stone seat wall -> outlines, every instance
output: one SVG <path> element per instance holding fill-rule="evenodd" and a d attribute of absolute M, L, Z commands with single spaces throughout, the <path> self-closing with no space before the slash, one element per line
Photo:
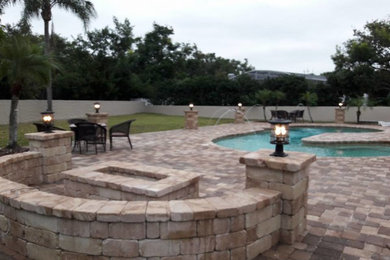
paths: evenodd
<path fill-rule="evenodd" d="M 110 259 L 110 257 L 123 257 L 127 259 L 196 259 L 201 256 L 207 259 L 252 259 L 278 242 L 281 219 L 281 193 L 274 191 L 256 188 L 251 188 L 230 196 L 164 201 L 106 201 L 75 198 L 43 192 L 23 184 L 0 178 L 0 217 L 1 243 L 22 256 L 34 259 L 73 259 L 77 257 L 98 256 L 102 259 Z"/>

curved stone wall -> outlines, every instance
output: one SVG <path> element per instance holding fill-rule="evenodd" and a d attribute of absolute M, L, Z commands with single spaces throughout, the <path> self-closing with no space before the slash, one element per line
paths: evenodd
<path fill-rule="evenodd" d="M 28 153 L 21 155 L 4 156 L 0 160 L 0 241 L 6 248 L 31 259 L 76 259 L 94 255 L 98 259 L 162 259 L 166 260 L 187 259 L 252 259 L 278 242 L 281 225 L 281 192 L 257 188 L 250 188 L 228 196 L 166 201 L 133 201 L 95 200 L 70 197 L 44 192 L 25 184 L 36 184 L 29 181 L 28 176 L 39 176 L 41 155 L 37 153 Z"/>

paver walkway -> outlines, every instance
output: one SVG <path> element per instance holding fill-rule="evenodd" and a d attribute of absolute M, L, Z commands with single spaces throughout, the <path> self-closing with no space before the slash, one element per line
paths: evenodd
<path fill-rule="evenodd" d="M 295 259 L 299 260 L 312 259 L 390 259 L 390 157 L 377 157 L 345 158 L 317 158 L 317 162 L 312 165 L 310 176 L 308 224 L 308 229 L 302 241 L 291 246 L 283 245 L 268 251 L 257 259 Z M 234 124 L 198 128 L 198 130 L 179 130 L 131 135 L 134 150 L 130 150 L 126 139 L 114 139 L 114 150 L 105 153 L 82 155 L 74 154 L 73 160 L 74 168 L 109 160 L 138 161 L 150 165 L 156 165 L 164 167 L 194 171 L 205 174 L 200 183 L 200 190 L 201 196 L 219 195 L 226 193 L 235 192 L 244 188 L 245 174 L 244 166 L 238 163 L 238 158 L 246 153 L 225 148 L 213 144 L 211 140 L 221 136 L 261 130 L 269 125 L 258 123 Z M 376 137 L 374 133 L 363 133 L 359 136 L 364 140 Z M 380 136 L 390 141 L 390 130 Z"/>

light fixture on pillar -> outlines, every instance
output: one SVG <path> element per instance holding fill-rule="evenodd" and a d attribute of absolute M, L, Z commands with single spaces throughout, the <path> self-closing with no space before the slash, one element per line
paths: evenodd
<path fill-rule="evenodd" d="M 343 106 L 343 102 L 339 102 L 338 107 L 339 105 L 340 110 Z"/>
<path fill-rule="evenodd" d="M 54 117 L 54 112 L 50 111 L 44 111 L 46 112 L 41 112 L 42 120 L 42 121 L 45 127 L 45 133 L 51 133 L 53 132 L 52 129 Z"/>
<path fill-rule="evenodd" d="M 189 106 L 190 110 L 193 110 L 194 106 L 194 104 L 190 103 Z"/>
<path fill-rule="evenodd" d="M 238 103 L 238 107 L 240 111 L 242 108 L 242 103 Z"/>
<path fill-rule="evenodd" d="M 99 110 L 101 106 L 99 102 L 95 102 L 94 104 L 95 112 L 98 113 L 99 113 Z"/>
<path fill-rule="evenodd" d="M 277 120 L 273 120 L 269 121 L 272 127 L 271 129 L 270 142 L 271 144 L 275 144 L 275 152 L 269 155 L 272 155 L 270 156 L 282 157 L 286 157 L 287 155 L 284 151 L 283 145 L 285 144 L 289 144 L 289 123 L 292 121 L 288 120 L 280 119 L 275 119 Z"/>

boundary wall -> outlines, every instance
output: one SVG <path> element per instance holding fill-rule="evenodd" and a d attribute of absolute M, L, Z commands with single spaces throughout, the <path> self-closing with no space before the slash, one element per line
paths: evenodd
<path fill-rule="evenodd" d="M 188 110 L 188 106 L 154 105 L 147 105 L 141 101 L 99 101 L 102 106 L 101 111 L 113 115 L 125 115 L 139 113 L 152 113 L 184 116 L 184 111 Z M 82 100 L 78 101 L 74 100 L 53 100 L 53 108 L 55 112 L 55 119 L 86 118 L 86 113 L 94 113 L 93 105 L 94 101 L 90 101 Z M 40 113 L 46 109 L 46 100 L 20 100 L 18 108 L 18 122 L 26 122 L 41 121 Z M 234 119 L 236 107 L 230 106 L 195 106 L 194 110 L 197 110 L 199 117 L 226 118 Z M 390 107 L 375 107 L 362 109 L 361 121 L 390 121 Z M 336 106 L 321 106 L 310 108 L 314 122 L 335 122 L 335 112 Z M 250 107 L 245 107 L 246 112 L 245 117 L 250 120 L 264 120 L 263 111 L 262 106 L 254 106 Z M 10 100 L 0 100 L 0 124 L 8 124 L 9 120 L 9 116 Z M 345 122 L 353 123 L 356 122 L 356 107 L 346 109 L 345 118 Z M 305 110 L 304 115 L 304 120 L 309 122 L 309 115 L 306 107 L 288 106 L 279 106 L 278 109 L 282 110 L 291 111 L 299 109 Z M 266 108 L 267 119 L 269 119 L 274 106 L 270 106 Z"/>

